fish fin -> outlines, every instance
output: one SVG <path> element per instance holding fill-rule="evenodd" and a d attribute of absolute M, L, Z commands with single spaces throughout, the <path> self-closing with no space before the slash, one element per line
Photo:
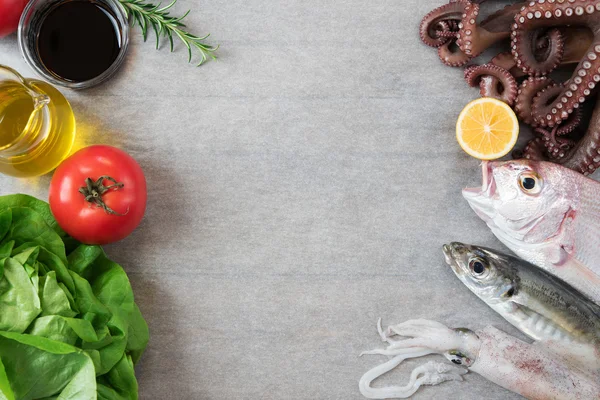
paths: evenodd
<path fill-rule="evenodd" d="M 559 260 L 553 264 L 560 266 L 566 263 L 569 258 L 573 257 L 575 250 L 574 222 L 576 215 L 576 211 L 570 207 L 569 209 L 560 225 L 558 236 L 559 236 Z"/>
<path fill-rule="evenodd" d="M 600 301 L 598 288 L 600 287 L 600 276 L 576 259 L 570 256 L 570 259 L 559 268 L 569 269 L 569 275 L 579 277 L 580 284 L 573 290 L 578 290 L 579 295 L 583 295 L 585 297 L 597 306 L 600 306 Z M 565 278 L 556 273 L 551 274 L 560 279 L 565 280 Z M 598 316 L 600 317 L 600 311 L 595 311 Z"/>
<path fill-rule="evenodd" d="M 565 335 L 569 333 L 554 322 L 551 315 L 546 315 L 533 309 L 526 305 L 519 303 L 518 299 L 514 299 L 510 301 L 513 303 L 513 311 L 506 315 L 505 318 L 521 331 L 525 334 L 535 340 L 551 340 L 549 336 L 545 337 L 543 336 L 549 334 L 542 332 L 546 327 L 551 326 L 552 328 L 552 335 L 556 335 L 558 330 Z"/>

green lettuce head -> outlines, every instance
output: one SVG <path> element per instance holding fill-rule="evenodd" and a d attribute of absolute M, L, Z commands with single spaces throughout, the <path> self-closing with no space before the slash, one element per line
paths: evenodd
<path fill-rule="evenodd" d="M 148 342 L 148 327 L 135 303 L 131 285 L 122 267 L 108 259 L 100 247 L 80 244 L 67 236 L 57 225 L 46 202 L 25 195 L 0 196 L 0 399 L 78 399 L 137 399 L 138 392 L 134 369 Z"/>

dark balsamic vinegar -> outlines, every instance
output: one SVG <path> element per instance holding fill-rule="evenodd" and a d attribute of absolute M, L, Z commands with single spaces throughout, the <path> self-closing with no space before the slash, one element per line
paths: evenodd
<path fill-rule="evenodd" d="M 46 69 L 62 79 L 74 82 L 84 82 L 99 76 L 113 64 L 119 53 L 121 45 L 120 40 L 119 25 L 114 15 L 102 3 L 88 0 L 68 0 L 54 5 L 46 13 L 41 21 L 36 46 L 39 58 Z"/>

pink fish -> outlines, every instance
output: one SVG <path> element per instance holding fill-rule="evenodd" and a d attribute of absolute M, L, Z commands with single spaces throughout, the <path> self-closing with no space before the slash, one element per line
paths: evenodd
<path fill-rule="evenodd" d="M 481 188 L 463 189 L 463 195 L 477 215 L 485 221 L 496 237 L 519 256 L 562 279 L 600 304 L 600 183 L 554 163 L 523 160 L 502 162 L 483 162 L 483 183 Z"/>

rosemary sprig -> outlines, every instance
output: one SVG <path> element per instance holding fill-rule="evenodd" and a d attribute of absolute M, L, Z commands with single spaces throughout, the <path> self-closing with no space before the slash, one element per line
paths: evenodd
<path fill-rule="evenodd" d="M 197 65 L 199 66 L 207 60 L 207 55 L 216 60 L 215 52 L 219 46 L 212 46 L 203 42 L 208 38 L 210 34 L 200 37 L 191 34 L 183 29 L 187 26 L 181 22 L 189 13 L 189 9 L 182 17 L 176 17 L 169 15 L 169 9 L 175 4 L 177 0 L 173 0 L 170 4 L 161 8 L 161 4 L 154 4 L 141 0 L 120 0 L 128 15 L 132 20 L 132 26 L 136 23 L 141 27 L 144 40 L 147 41 L 149 25 L 154 30 L 156 37 L 156 47 L 158 50 L 161 35 L 169 39 L 171 53 L 174 49 L 173 35 L 177 36 L 184 44 L 187 47 L 189 56 L 188 63 L 192 61 L 192 46 L 199 50 L 201 57 L 200 61 Z"/>

